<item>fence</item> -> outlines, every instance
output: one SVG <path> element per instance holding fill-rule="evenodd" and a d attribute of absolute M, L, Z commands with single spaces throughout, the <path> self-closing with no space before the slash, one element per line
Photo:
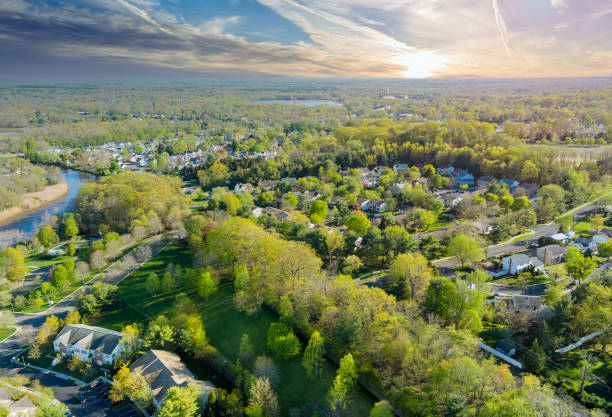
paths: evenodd
<path fill-rule="evenodd" d="M 578 340 L 577 342 L 556 350 L 555 352 L 558 353 L 562 354 L 575 349 L 579 347 L 588 341 L 602 334 L 602 331 L 597 331 L 595 332 L 590 334 Z"/>
<path fill-rule="evenodd" d="M 478 346 L 482 349 L 507 362 L 512 365 L 518 367 L 516 368 L 522 369 L 523 367 L 522 363 L 519 362 L 515 360 L 493 348 L 487 345 L 480 342 L 478 342 Z"/>

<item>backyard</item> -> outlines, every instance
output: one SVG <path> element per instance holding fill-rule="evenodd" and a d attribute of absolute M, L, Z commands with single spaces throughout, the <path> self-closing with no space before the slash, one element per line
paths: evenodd
<path fill-rule="evenodd" d="M 236 310 L 233 301 L 233 287 L 230 281 L 225 281 L 220 284 L 218 291 L 206 302 L 200 304 L 209 342 L 231 361 L 236 361 L 242 334 L 248 334 L 256 355 L 274 356 L 266 345 L 266 336 L 269 325 L 278 319 L 274 312 L 264 308 L 257 316 L 250 317 Z M 180 264 L 184 267 L 190 266 L 192 261 L 190 252 L 185 242 L 178 242 L 166 248 L 120 284 L 119 291 L 122 306 L 104 313 L 95 320 L 95 325 L 117 330 L 134 321 L 143 321 L 161 314 L 173 316 L 173 304 L 176 293 L 151 297 L 146 295 L 145 280 L 151 272 L 162 275 L 168 263 Z M 317 402 L 324 405 L 326 395 L 335 376 L 336 366 L 330 362 L 326 362 L 321 377 L 317 380 L 309 380 L 301 364 L 301 356 L 290 360 L 274 359 L 280 374 L 280 383 L 277 390 L 284 416 L 293 408 L 300 408 L 310 403 Z M 360 416 L 367 415 L 375 402 L 375 398 L 362 388 L 357 385 L 346 415 Z M 200 361 L 192 359 L 187 361 L 190 368 L 199 378 L 210 380 L 214 383 L 224 383 Z"/>

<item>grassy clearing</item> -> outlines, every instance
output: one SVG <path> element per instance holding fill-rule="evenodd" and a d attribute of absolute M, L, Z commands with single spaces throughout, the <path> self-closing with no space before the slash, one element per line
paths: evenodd
<path fill-rule="evenodd" d="M 10 327 L 5 329 L 0 329 L 0 341 L 1 341 L 12 335 L 16 332 L 16 328 L 14 327 Z"/>
<path fill-rule="evenodd" d="M 534 235 L 535 233 L 536 232 L 533 232 L 521 235 L 520 235 L 516 237 L 509 242 L 507 243 L 512 243 L 524 240 Z"/>
<path fill-rule="evenodd" d="M 190 253 L 184 242 L 176 242 L 162 251 L 119 285 L 119 296 L 124 303 L 116 309 L 105 312 L 95 320 L 95 325 L 120 331 L 126 324 L 147 321 L 147 316 L 154 317 L 160 314 L 170 316 L 174 315 L 173 304 L 176 294 L 161 295 L 153 297 L 149 296 L 145 289 L 145 281 L 149 274 L 155 272 L 160 277 L 168 263 L 180 264 L 187 268 L 192 262 Z M 266 336 L 269 325 L 278 319 L 275 313 L 265 308 L 256 316 L 250 317 L 236 310 L 233 301 L 233 285 L 226 281 L 219 286 L 219 290 L 206 302 L 201 303 L 201 311 L 209 342 L 231 361 L 237 360 L 240 341 L 243 334 L 248 334 L 256 355 L 274 356 L 266 347 Z M 330 362 L 326 362 L 320 379 L 313 381 L 309 380 L 301 365 L 301 357 L 290 360 L 275 360 L 280 372 L 280 383 L 277 390 L 284 415 L 288 415 L 290 410 L 314 402 L 325 403 L 325 396 L 335 376 L 336 366 Z M 367 416 L 375 401 L 374 397 L 358 386 L 353 394 L 353 400 L 347 411 L 347 415 L 358 416 Z M 201 361 L 192 358 L 187 363 L 191 371 L 201 379 L 207 379 L 219 386 L 228 386 L 225 382 Z"/>
<path fill-rule="evenodd" d="M 40 254 L 35 254 L 30 256 L 26 258 L 25 262 L 28 267 L 32 266 L 33 267 L 42 268 L 51 266 L 65 262 L 71 256 L 62 256 L 52 257 L 43 253 L 38 253 Z"/>
<path fill-rule="evenodd" d="M 527 277 L 518 275 L 518 277 L 512 276 L 506 276 L 495 279 L 489 282 L 496 284 L 512 286 L 522 288 L 532 285 L 540 284 L 548 282 L 550 279 L 549 277 L 542 275 L 538 275 L 534 277 L 530 276 Z"/>
<path fill-rule="evenodd" d="M 610 366 L 612 359 L 610 354 L 591 347 L 588 351 L 595 357 L 595 364 L 592 370 L 592 374 L 596 377 L 588 377 L 585 386 L 586 393 L 594 394 L 609 401 L 612 397 L 609 392 L 604 381 L 609 381 L 612 377 L 612 369 Z M 575 392 L 579 392 L 581 377 L 582 360 L 580 350 L 578 349 L 563 355 L 560 360 L 554 362 L 554 365 L 548 366 L 551 373 L 559 379 L 566 387 Z"/>

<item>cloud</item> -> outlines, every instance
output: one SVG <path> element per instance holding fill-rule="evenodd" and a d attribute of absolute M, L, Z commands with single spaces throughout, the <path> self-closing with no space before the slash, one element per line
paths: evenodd
<path fill-rule="evenodd" d="M 501 40 L 507 54 L 511 57 L 510 43 L 508 37 L 507 27 L 499 6 L 499 0 L 492 0 L 492 4 L 496 23 L 499 31 Z"/>
<path fill-rule="evenodd" d="M 551 4 L 554 8 L 562 8 L 567 7 L 567 0 L 550 0 Z"/>
<path fill-rule="evenodd" d="M 0 59 L 17 69 L 16 62 L 53 62 L 52 57 L 75 68 L 87 68 L 88 61 L 105 68 L 160 68 L 163 74 L 250 75 L 273 75 L 315 77 L 400 77 L 465 76 L 500 77 L 606 75 L 611 71 L 609 57 L 612 50 L 612 29 L 605 18 L 611 13 L 607 0 L 585 0 L 580 4 L 555 0 L 556 7 L 565 13 L 532 14 L 529 4 L 512 0 L 494 0 L 490 3 L 474 0 L 389 0 L 380 3 L 366 0 L 259 0 L 269 11 L 289 21 L 308 36 L 296 43 L 248 40 L 249 33 L 262 32 L 258 39 L 278 39 L 284 35 L 256 22 L 253 16 L 202 16 L 198 22 L 191 15 L 188 23 L 182 16 L 180 2 L 167 6 L 169 1 L 149 0 L 52 0 L 0 0 Z M 1 65 L 0 75 L 12 74 L 7 65 Z M 237 27 L 246 28 L 240 37 L 232 33 Z"/>

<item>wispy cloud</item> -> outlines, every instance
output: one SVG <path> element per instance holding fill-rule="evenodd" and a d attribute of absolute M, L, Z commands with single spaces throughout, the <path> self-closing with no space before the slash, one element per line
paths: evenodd
<path fill-rule="evenodd" d="M 492 0 L 492 4 L 496 23 L 499 31 L 501 40 L 507 54 L 511 57 L 510 43 L 508 37 L 508 33 L 506 23 L 501 12 L 499 4 L 499 0 Z"/>

